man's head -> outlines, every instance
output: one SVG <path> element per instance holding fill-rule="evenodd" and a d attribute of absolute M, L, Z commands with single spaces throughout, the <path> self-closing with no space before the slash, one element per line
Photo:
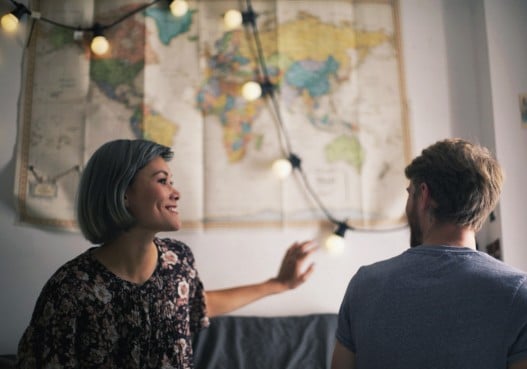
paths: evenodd
<path fill-rule="evenodd" d="M 428 147 L 405 168 L 405 175 L 410 181 L 409 196 L 415 196 L 419 194 L 421 184 L 425 183 L 430 195 L 432 203 L 430 214 L 437 223 L 448 223 L 478 231 L 489 214 L 495 208 L 500 195 L 504 177 L 501 167 L 486 148 L 461 139 L 447 139 L 438 142 Z M 411 228 L 416 226 L 417 221 L 415 212 L 410 208 L 411 214 L 407 214 Z M 418 234 L 419 230 L 412 230 Z"/>

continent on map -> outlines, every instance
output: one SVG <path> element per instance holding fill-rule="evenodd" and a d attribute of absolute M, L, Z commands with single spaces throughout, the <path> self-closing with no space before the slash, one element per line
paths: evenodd
<path fill-rule="evenodd" d="M 156 111 L 153 110 L 148 107 L 145 108 L 144 127 L 144 138 L 158 143 L 170 147 L 173 145 L 172 138 L 177 134 L 178 130 L 178 126 L 164 117 Z"/>
<path fill-rule="evenodd" d="M 253 78 L 253 71 L 254 65 L 250 57 L 240 53 L 240 46 L 246 41 L 242 31 L 232 31 L 224 34 L 215 44 L 215 53 L 207 51 L 206 56 L 207 64 L 205 73 L 207 77 L 197 94 L 197 105 L 204 113 L 218 117 L 224 130 L 223 142 L 229 162 L 235 162 L 241 160 L 245 155 L 248 145 L 252 140 L 252 125 L 255 118 L 263 107 L 263 103 L 261 99 L 254 101 L 247 101 L 241 97 L 241 89 L 243 84 Z"/>
<path fill-rule="evenodd" d="M 159 40 L 161 41 L 164 46 L 169 45 L 171 40 L 189 31 L 192 24 L 192 20 L 193 14 L 197 11 L 193 10 L 190 10 L 180 17 L 175 17 L 171 12 L 164 9 L 154 7 L 146 9 L 145 14 L 147 17 L 151 17 L 155 22 L 157 27 Z"/>
<path fill-rule="evenodd" d="M 132 17 L 125 20 L 108 35 L 111 39 L 111 51 L 106 55 L 95 58 L 91 61 L 90 78 L 106 97 L 121 104 L 130 112 L 129 121 L 131 129 L 136 137 L 150 139 L 171 146 L 173 138 L 177 131 L 177 125 L 166 117 L 155 111 L 144 102 L 144 83 L 145 49 L 136 46 L 146 44 L 144 17 Z M 192 11 L 180 18 L 174 17 L 168 10 L 159 8 L 147 9 L 146 14 L 154 18 L 158 27 L 160 41 L 164 43 L 188 31 L 192 20 Z M 128 6 L 116 10 L 122 13 L 131 10 Z M 155 59 L 155 55 L 150 56 L 150 60 Z"/>
<path fill-rule="evenodd" d="M 356 169 L 360 174 L 364 159 L 364 151 L 360 144 L 359 140 L 353 136 L 340 135 L 332 141 L 326 145 L 325 152 L 326 159 L 330 164 L 339 161 L 343 161 Z"/>

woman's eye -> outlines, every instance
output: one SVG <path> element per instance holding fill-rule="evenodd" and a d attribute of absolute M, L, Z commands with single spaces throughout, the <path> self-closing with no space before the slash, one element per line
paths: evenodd
<path fill-rule="evenodd" d="M 164 185 L 168 185 L 173 186 L 174 184 L 175 183 L 167 178 L 163 178 L 158 181 L 158 182 Z"/>

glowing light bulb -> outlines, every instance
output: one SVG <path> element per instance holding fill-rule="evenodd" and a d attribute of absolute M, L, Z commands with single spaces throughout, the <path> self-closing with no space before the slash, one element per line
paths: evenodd
<path fill-rule="evenodd" d="M 345 242 L 343 237 L 336 234 L 332 234 L 326 239 L 325 243 L 325 247 L 327 251 L 331 254 L 342 254 L 345 248 Z"/>
<path fill-rule="evenodd" d="M 286 159 L 278 159 L 273 163 L 272 168 L 274 174 L 280 179 L 284 179 L 288 177 L 292 171 L 292 165 L 290 161 Z"/>
<path fill-rule="evenodd" d="M 103 36 L 100 35 L 93 38 L 91 44 L 91 50 L 97 55 L 101 55 L 105 54 L 109 51 L 110 45 L 107 39 Z"/>
<path fill-rule="evenodd" d="M 15 33 L 18 28 L 19 20 L 16 16 L 11 13 L 8 13 L 3 16 L 0 21 L 2 27 L 6 32 L 11 33 Z"/>
<path fill-rule="evenodd" d="M 261 96 L 262 92 L 262 91 L 261 87 L 259 83 L 252 81 L 250 81 L 245 83 L 242 87 L 242 95 L 245 99 L 249 101 L 253 101 L 257 99 Z"/>
<path fill-rule="evenodd" d="M 224 16 L 224 22 L 227 29 L 234 29 L 240 27 L 243 22 L 243 17 L 241 12 L 237 10 L 233 9 L 231 9 L 226 12 Z"/>
<path fill-rule="evenodd" d="M 170 7 L 171 12 L 174 16 L 179 17 L 180 17 L 186 14 L 188 10 L 188 5 L 186 1 L 184 0 L 175 0 L 171 2 Z"/>

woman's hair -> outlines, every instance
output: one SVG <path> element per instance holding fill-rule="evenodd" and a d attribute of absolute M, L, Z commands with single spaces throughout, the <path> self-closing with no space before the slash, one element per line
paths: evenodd
<path fill-rule="evenodd" d="M 83 171 L 77 193 L 77 216 L 80 229 L 86 239 L 95 244 L 105 243 L 113 239 L 134 225 L 135 219 L 126 208 L 124 200 L 126 190 L 133 181 L 136 174 L 154 158 L 161 157 L 168 162 L 173 157 L 173 153 L 170 148 L 147 140 L 129 140 L 121 139 L 105 143 L 92 155 Z"/>
<path fill-rule="evenodd" d="M 421 183 L 426 183 L 436 204 L 432 211 L 433 216 L 440 222 L 449 222 L 461 226 L 469 226 L 477 232 L 489 214 L 495 207 L 499 199 L 504 178 L 501 167 L 491 154 L 488 149 L 461 139 L 447 139 L 436 143 L 427 148 L 406 167 L 405 172 L 406 177 L 417 187 Z"/>

